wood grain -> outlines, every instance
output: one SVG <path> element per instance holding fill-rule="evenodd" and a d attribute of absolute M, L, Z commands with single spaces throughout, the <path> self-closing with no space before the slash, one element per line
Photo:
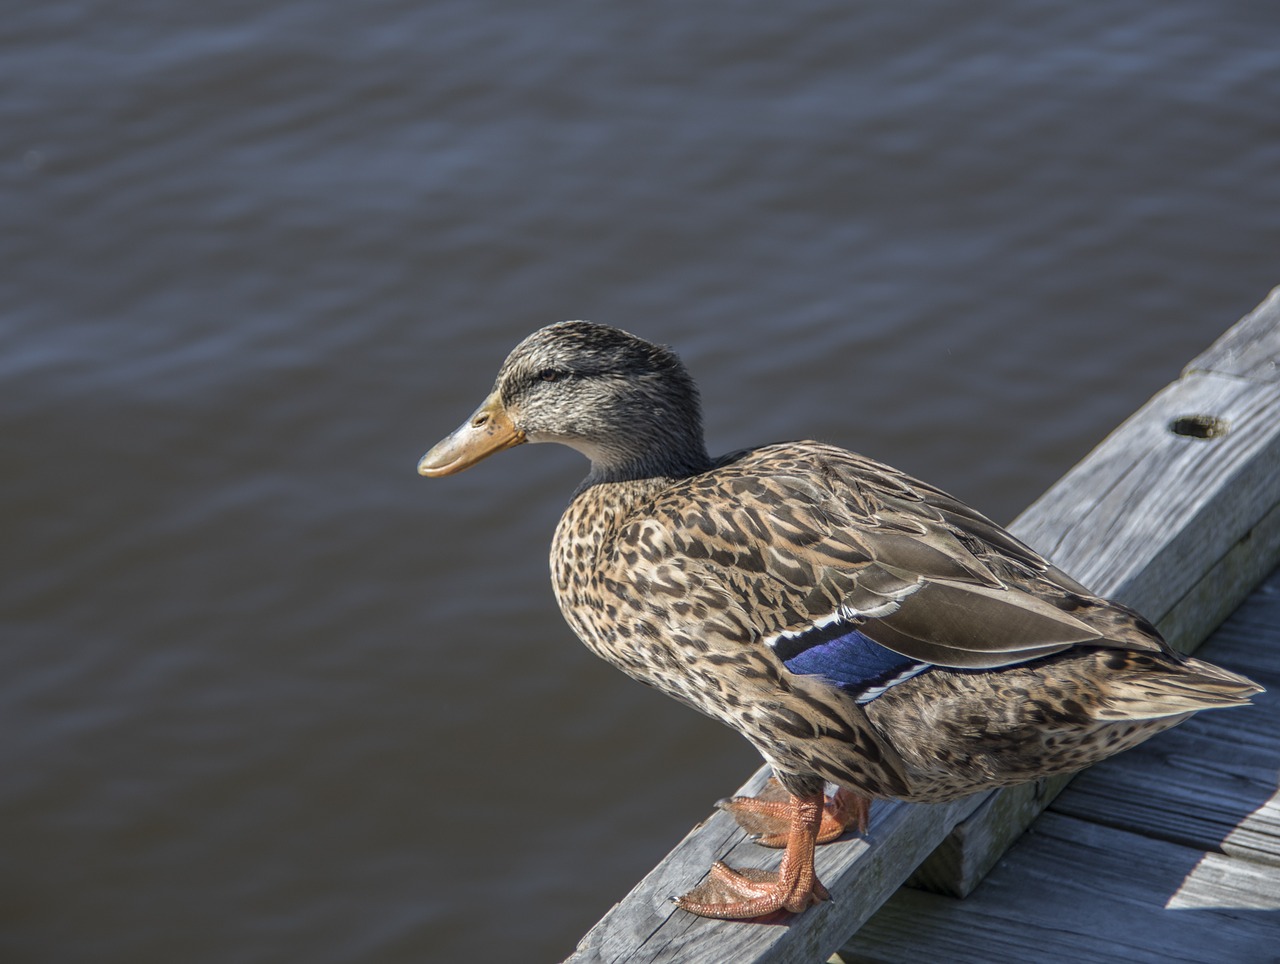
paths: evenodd
<path fill-rule="evenodd" d="M 964 901 L 910 889 L 901 890 L 835 959 L 846 964 L 899 964 L 906 961 L 945 961 L 951 964 L 988 964 L 993 961 L 1152 962 L 1261 964 L 1275 961 L 1280 949 L 1275 896 L 1280 894 L 1280 868 L 1202 853 L 1047 811 L 1023 839 L 1000 870 Z"/>

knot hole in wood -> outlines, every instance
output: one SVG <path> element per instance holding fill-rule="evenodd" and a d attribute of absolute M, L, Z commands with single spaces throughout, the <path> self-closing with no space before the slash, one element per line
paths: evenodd
<path fill-rule="evenodd" d="M 1230 432 L 1229 423 L 1224 419 L 1208 415 L 1195 414 L 1181 416 L 1173 420 L 1168 427 L 1175 434 L 1186 437 L 1200 439 L 1212 439 L 1224 437 Z"/>

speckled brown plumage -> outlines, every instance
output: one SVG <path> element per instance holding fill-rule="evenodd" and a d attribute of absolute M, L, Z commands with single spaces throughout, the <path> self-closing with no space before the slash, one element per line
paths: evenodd
<path fill-rule="evenodd" d="M 704 449 L 696 388 L 674 354 L 616 329 L 572 321 L 534 332 L 506 360 L 490 396 L 472 418 L 422 459 L 422 474 L 446 475 L 521 441 L 556 441 L 578 449 L 591 459 L 591 471 L 556 528 L 551 557 L 554 590 L 567 623 L 590 649 L 619 669 L 741 732 L 763 755 L 791 796 L 790 819 L 770 837 L 788 841 L 782 871 L 764 881 L 723 868 L 681 902 L 696 913 L 733 918 L 807 906 L 822 889 L 812 874 L 813 809 L 826 781 L 863 796 L 934 802 L 1083 767 L 1127 748 L 1201 709 L 1243 704 L 1260 689 L 1249 680 L 1170 650 L 1151 625 L 1131 610 L 1095 596 L 984 516 L 944 493 L 887 466 L 832 446 L 809 441 L 774 444 L 711 460 Z"/>

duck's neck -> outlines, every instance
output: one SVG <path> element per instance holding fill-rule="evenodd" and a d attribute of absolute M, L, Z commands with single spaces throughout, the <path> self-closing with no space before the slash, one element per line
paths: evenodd
<path fill-rule="evenodd" d="M 705 471 L 712 466 L 700 430 L 677 434 L 671 433 L 646 439 L 633 435 L 627 437 L 628 444 L 591 445 L 587 444 L 577 446 L 591 461 L 591 470 L 578 491 L 600 483 L 658 481 L 668 481 L 689 477 Z"/>

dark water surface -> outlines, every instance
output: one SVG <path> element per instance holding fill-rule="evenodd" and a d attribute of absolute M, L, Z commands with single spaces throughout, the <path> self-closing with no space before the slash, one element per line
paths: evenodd
<path fill-rule="evenodd" d="M 545 571 L 551 528 L 586 465 L 567 449 L 521 448 L 455 479 L 419 480 L 415 460 L 480 401 L 506 351 L 533 327 L 569 317 L 609 322 L 677 346 L 703 386 L 712 450 L 801 435 L 831 440 L 901 465 L 1007 521 L 1280 280 L 1280 5 L 1259 2 L 800 4 L 374 2 L 184 4 L 74 0 L 7 10 L 1 59 L 0 408 L 5 575 L 0 586 L 0 956 L 7 962 L 553 960 L 757 763 L 741 739 L 596 663 L 559 621 Z"/>

